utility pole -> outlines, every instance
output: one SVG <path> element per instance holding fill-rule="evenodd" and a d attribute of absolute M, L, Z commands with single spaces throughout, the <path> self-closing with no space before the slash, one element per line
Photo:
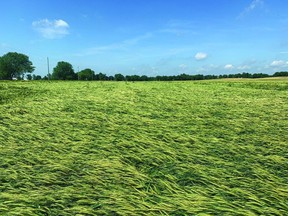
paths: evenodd
<path fill-rule="evenodd" d="M 47 57 L 47 61 L 48 73 L 48 79 L 49 81 L 51 77 L 50 72 L 49 59 L 49 57 Z"/>
<path fill-rule="evenodd" d="M 77 73 L 78 77 L 78 81 L 79 79 L 79 67 L 78 65 L 78 71 Z"/>

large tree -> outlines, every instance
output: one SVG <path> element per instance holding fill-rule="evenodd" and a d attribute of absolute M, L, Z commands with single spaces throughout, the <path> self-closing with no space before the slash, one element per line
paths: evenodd
<path fill-rule="evenodd" d="M 116 74 L 114 76 L 115 81 L 125 81 L 125 79 L 124 75 L 120 74 L 120 73 Z"/>
<path fill-rule="evenodd" d="M 94 79 L 95 80 L 99 80 L 103 81 L 104 80 L 108 80 L 108 78 L 106 74 L 99 72 L 101 73 L 95 74 Z"/>
<path fill-rule="evenodd" d="M 18 77 L 23 77 L 25 73 L 31 73 L 33 72 L 35 68 L 27 55 L 15 52 L 10 52 L 0 57 L 0 79 L 6 79 L 11 80 Z"/>
<path fill-rule="evenodd" d="M 75 73 L 73 68 L 71 64 L 67 62 L 61 61 L 62 62 L 58 62 L 57 66 L 53 69 L 52 78 L 52 79 L 59 80 L 72 80 L 76 79 L 77 75 Z"/>
<path fill-rule="evenodd" d="M 85 69 L 77 73 L 78 75 L 78 79 L 81 80 L 93 80 L 93 78 L 95 74 L 95 72 L 93 70 L 89 69 Z"/>

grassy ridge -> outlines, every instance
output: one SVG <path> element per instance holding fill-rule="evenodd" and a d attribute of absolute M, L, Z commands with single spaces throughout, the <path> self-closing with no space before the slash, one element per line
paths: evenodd
<path fill-rule="evenodd" d="M 0 82 L 0 215 L 6 215 L 166 215 L 285 215 L 288 211 L 288 116 L 288 80 L 266 81 L 148 82 L 130 83 L 114 82 Z"/>

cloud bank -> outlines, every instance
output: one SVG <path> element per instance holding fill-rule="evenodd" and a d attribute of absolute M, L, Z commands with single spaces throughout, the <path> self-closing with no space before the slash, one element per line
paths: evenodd
<path fill-rule="evenodd" d="M 53 20 L 43 19 L 42 20 L 34 21 L 32 24 L 32 25 L 34 29 L 35 30 L 41 34 L 41 36 L 47 39 L 51 39 L 62 38 L 67 35 L 69 34 L 69 26 L 67 22 L 61 19 L 57 20 Z"/>
<path fill-rule="evenodd" d="M 280 67 L 287 66 L 288 64 L 288 62 L 281 60 L 274 60 L 270 65 L 270 66 L 275 67 Z"/>

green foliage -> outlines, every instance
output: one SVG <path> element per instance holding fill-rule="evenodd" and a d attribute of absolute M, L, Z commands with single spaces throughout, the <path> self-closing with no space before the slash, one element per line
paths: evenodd
<path fill-rule="evenodd" d="M 282 71 L 280 72 L 276 72 L 272 75 L 275 77 L 283 76 L 287 76 L 288 78 L 288 72 L 286 71 Z"/>
<path fill-rule="evenodd" d="M 95 72 L 93 70 L 89 69 L 85 69 L 77 73 L 78 77 L 78 80 L 93 80 L 94 76 L 95 76 Z"/>
<path fill-rule="evenodd" d="M 1 57 L 0 60 L 0 79 L 4 79 L 11 80 L 14 78 L 23 77 L 24 73 L 32 73 L 35 69 L 32 63 L 29 59 L 29 57 L 23 54 L 15 52 L 9 52 Z"/>
<path fill-rule="evenodd" d="M 32 79 L 35 80 L 41 80 L 43 78 L 39 75 L 37 75 L 33 74 Z"/>
<path fill-rule="evenodd" d="M 95 75 L 95 79 L 93 80 L 99 80 L 103 81 L 104 80 L 108 80 L 108 76 L 107 78 L 106 74 L 104 74 L 100 72 L 100 73 Z"/>
<path fill-rule="evenodd" d="M 117 75 L 116 73 L 114 77 L 115 81 L 125 81 L 125 79 L 124 75 L 118 73 Z"/>
<path fill-rule="evenodd" d="M 77 78 L 77 77 L 71 64 L 67 62 L 61 61 L 62 62 L 58 62 L 56 67 L 53 69 L 52 78 L 52 79 L 57 80 L 73 80 Z"/>
<path fill-rule="evenodd" d="M 32 80 L 32 75 L 31 74 L 27 74 L 26 76 L 27 80 Z"/>
<path fill-rule="evenodd" d="M 151 82 L 126 83 L 122 82 L 0 82 L 0 215 L 191 215 L 286 215 L 288 211 L 288 136 L 287 132 L 288 94 L 288 79 L 283 79 L 276 80 L 244 81 Z"/>
<path fill-rule="evenodd" d="M 127 81 L 150 81 L 155 80 L 155 78 L 146 76 L 146 75 L 141 76 L 137 75 L 127 75 L 126 78 Z"/>

